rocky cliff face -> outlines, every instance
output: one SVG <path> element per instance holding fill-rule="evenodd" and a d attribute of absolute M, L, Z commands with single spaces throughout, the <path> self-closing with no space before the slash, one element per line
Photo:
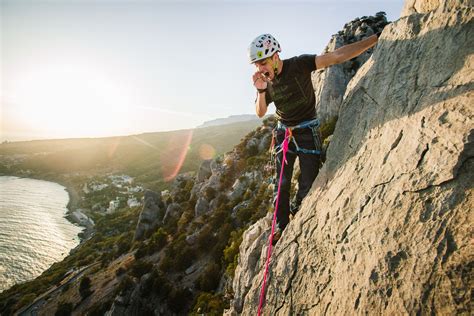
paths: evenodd
<path fill-rule="evenodd" d="M 328 151 L 327 160 L 301 210 L 285 231 L 272 256 L 264 315 L 318 315 L 367 314 L 471 314 L 474 258 L 473 233 L 473 172 L 474 168 L 473 123 L 473 15 L 471 1 L 411 1 L 406 4 L 403 17 L 386 27 L 374 53 L 350 82 L 344 97 L 333 139 Z M 250 228 L 244 235 L 233 287 L 235 297 L 229 314 L 256 314 L 265 258 L 269 223 L 262 220 Z"/>
<path fill-rule="evenodd" d="M 373 54 L 373 49 L 370 49 L 355 58 L 341 64 L 331 67 L 315 71 L 312 76 L 312 80 L 316 98 L 316 108 L 320 121 L 324 123 L 330 119 L 337 116 L 342 103 L 344 94 L 348 83 L 359 69 L 369 58 Z M 335 50 L 340 47 L 363 39 L 383 30 L 388 23 L 384 12 L 379 12 L 374 16 L 364 16 L 356 19 L 346 24 L 342 30 L 333 35 L 323 53 Z"/>

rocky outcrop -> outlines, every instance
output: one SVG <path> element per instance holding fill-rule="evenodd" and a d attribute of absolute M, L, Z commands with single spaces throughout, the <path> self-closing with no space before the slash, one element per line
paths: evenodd
<path fill-rule="evenodd" d="M 454 8 L 461 8 L 470 6 L 474 6 L 472 0 L 411 0 L 406 0 L 403 7 L 401 15 L 402 17 L 413 14 L 418 13 L 427 13 L 431 11 L 440 10 L 451 10 Z"/>
<path fill-rule="evenodd" d="M 174 218 L 176 219 L 181 214 L 182 208 L 180 204 L 176 203 L 172 203 L 167 206 L 165 215 L 163 219 L 163 224 L 167 224 L 170 220 Z"/>
<path fill-rule="evenodd" d="M 206 198 L 202 197 L 199 197 L 197 201 L 195 207 L 195 216 L 197 217 L 201 216 L 205 214 L 209 211 L 209 203 Z"/>
<path fill-rule="evenodd" d="M 134 240 L 140 240 L 144 238 L 148 233 L 154 230 L 157 226 L 161 224 L 166 211 L 165 204 L 162 202 L 161 197 L 158 193 L 148 190 L 144 194 L 144 205 L 139 217 L 135 233 Z"/>
<path fill-rule="evenodd" d="M 205 160 L 201 165 L 198 172 L 196 181 L 201 182 L 209 178 L 211 175 L 212 174 L 210 165 L 212 160 Z"/>
<path fill-rule="evenodd" d="M 235 299 L 233 303 L 234 311 L 240 314 L 242 311 L 245 296 L 251 287 L 255 277 L 263 266 L 264 262 L 261 258 L 264 258 L 267 251 L 267 246 L 272 219 L 272 215 L 270 212 L 266 217 L 262 218 L 245 231 L 242 242 L 240 246 L 239 264 L 236 269 L 232 285 L 235 295 Z"/>
<path fill-rule="evenodd" d="M 472 300 L 474 251 L 472 222 L 474 153 L 473 112 L 473 12 L 467 1 L 448 2 L 429 1 L 438 4 L 404 17 L 386 27 L 372 56 L 349 83 L 339 114 L 339 120 L 327 156 L 327 160 L 298 214 L 285 230 L 272 255 L 264 315 L 423 314 L 472 314 Z M 242 243 L 234 287 L 235 297 L 229 314 L 254 314 L 257 310 L 265 256 L 262 244 Z M 247 266 L 247 260 L 261 250 L 261 256 L 255 268 Z M 254 239 L 265 239 L 268 229 Z M 423 1 L 407 1 L 415 4 Z"/>
<path fill-rule="evenodd" d="M 315 71 L 312 76 L 313 86 L 315 90 L 316 102 L 316 108 L 319 118 L 322 123 L 326 122 L 333 117 L 338 116 L 339 111 L 347 85 L 360 67 L 368 60 L 374 49 L 370 49 L 359 56 L 344 63 L 327 68 Z M 379 12 L 374 16 L 358 18 L 344 25 L 344 29 L 333 35 L 329 43 L 323 53 L 333 51 L 340 47 L 363 39 L 383 30 L 388 23 L 384 12 Z"/>

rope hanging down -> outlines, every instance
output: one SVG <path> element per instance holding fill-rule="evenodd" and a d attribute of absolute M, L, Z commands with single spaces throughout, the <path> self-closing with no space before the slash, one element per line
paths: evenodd
<path fill-rule="evenodd" d="M 286 154 L 288 150 L 289 142 L 292 136 L 291 129 L 286 127 L 285 132 L 285 136 L 284 140 L 282 144 L 282 153 L 283 155 L 279 180 L 278 187 L 277 196 L 275 204 L 275 208 L 273 216 L 271 231 L 267 253 L 267 257 L 265 267 L 263 280 L 260 295 L 258 311 L 258 316 L 262 315 L 261 314 L 263 305 L 265 301 L 266 289 L 266 284 L 268 271 L 272 250 L 272 246 L 273 239 L 276 223 L 276 216 L 278 208 L 280 193 L 281 186 L 284 168 L 284 165 L 287 163 L 286 158 Z"/>

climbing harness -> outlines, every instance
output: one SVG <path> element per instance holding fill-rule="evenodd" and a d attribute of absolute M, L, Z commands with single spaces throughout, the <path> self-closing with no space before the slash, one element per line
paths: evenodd
<path fill-rule="evenodd" d="M 272 223 L 267 252 L 267 256 L 264 273 L 260 295 L 258 311 L 258 316 L 260 316 L 265 301 L 267 276 L 273 245 L 273 238 L 275 233 L 276 221 L 276 217 L 279 203 L 280 193 L 283 176 L 284 167 L 287 163 L 286 156 L 287 152 L 296 153 L 288 148 L 291 141 L 294 144 L 296 151 L 308 154 L 314 154 L 321 155 L 321 139 L 319 135 L 319 126 L 320 124 L 318 119 L 313 120 L 304 122 L 295 126 L 291 127 L 286 126 L 280 122 L 278 122 L 277 126 L 274 130 L 271 144 L 272 158 L 272 162 L 275 162 L 274 157 L 278 157 L 278 154 L 282 153 L 282 161 L 277 193 L 275 201 L 275 206 Z M 306 149 L 299 146 L 293 134 L 294 129 L 311 128 L 316 149 Z M 275 147 L 275 135 L 278 130 L 285 130 L 285 136 L 283 142 Z"/>
<path fill-rule="evenodd" d="M 277 126 L 274 131 L 273 137 L 275 137 L 275 132 L 279 130 L 283 130 L 290 129 L 290 131 L 299 129 L 310 128 L 312 132 L 315 145 L 315 150 L 303 148 L 299 146 L 297 142 L 295 137 L 291 137 L 291 141 L 295 146 L 297 152 L 301 152 L 307 154 L 315 154 L 320 155 L 322 146 L 321 139 L 319 133 L 319 129 L 320 123 L 318 119 L 313 119 L 315 120 L 306 121 L 299 124 L 295 126 L 289 127 L 278 121 Z M 275 154 L 279 154 L 281 151 L 281 144 L 276 146 Z M 293 150 L 287 150 L 291 153 L 295 153 Z"/>
<path fill-rule="evenodd" d="M 291 127 L 287 126 L 280 122 L 278 122 L 276 127 L 272 130 L 272 137 L 271 144 L 269 149 L 270 153 L 270 161 L 265 165 L 264 170 L 272 175 L 269 180 L 269 183 L 275 184 L 276 180 L 275 176 L 276 172 L 275 173 L 278 158 L 278 154 L 280 154 L 282 150 L 282 144 L 276 145 L 276 135 L 278 131 L 283 131 L 289 129 L 291 133 L 294 130 L 306 128 L 310 128 L 312 133 L 315 146 L 316 150 L 303 148 L 299 146 L 293 134 L 291 136 L 290 142 L 294 144 L 296 152 L 290 149 L 287 151 L 293 154 L 300 152 L 307 154 L 311 154 L 322 155 L 322 143 L 320 134 L 319 129 L 320 123 L 318 119 L 313 119 L 315 120 L 306 121 L 299 124 Z"/>
<path fill-rule="evenodd" d="M 260 316 L 261 312 L 265 299 L 265 295 L 267 275 L 272 251 L 273 244 L 273 238 L 275 230 L 276 222 L 276 216 L 278 208 L 280 193 L 281 186 L 284 168 L 284 166 L 287 162 L 286 161 L 286 154 L 288 150 L 289 141 L 292 137 L 291 136 L 291 129 L 286 128 L 285 133 L 285 137 L 282 143 L 283 162 L 281 165 L 281 169 L 276 201 L 275 204 L 275 208 L 273 216 L 271 232 L 269 239 L 269 241 L 267 253 L 267 257 L 265 267 L 263 280 L 260 295 L 258 311 L 258 316 Z"/>

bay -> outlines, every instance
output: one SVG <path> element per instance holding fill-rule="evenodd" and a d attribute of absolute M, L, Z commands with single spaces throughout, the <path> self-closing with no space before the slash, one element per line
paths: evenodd
<path fill-rule="evenodd" d="M 60 261 L 68 255 L 69 251 L 78 245 L 80 241 L 77 234 L 83 229 L 71 223 L 64 217 L 67 211 L 66 206 L 69 200 L 68 194 L 64 187 L 56 183 L 52 182 L 33 179 L 7 176 L 0 176 L 0 293 L 15 284 L 34 279 L 56 262 Z"/>

